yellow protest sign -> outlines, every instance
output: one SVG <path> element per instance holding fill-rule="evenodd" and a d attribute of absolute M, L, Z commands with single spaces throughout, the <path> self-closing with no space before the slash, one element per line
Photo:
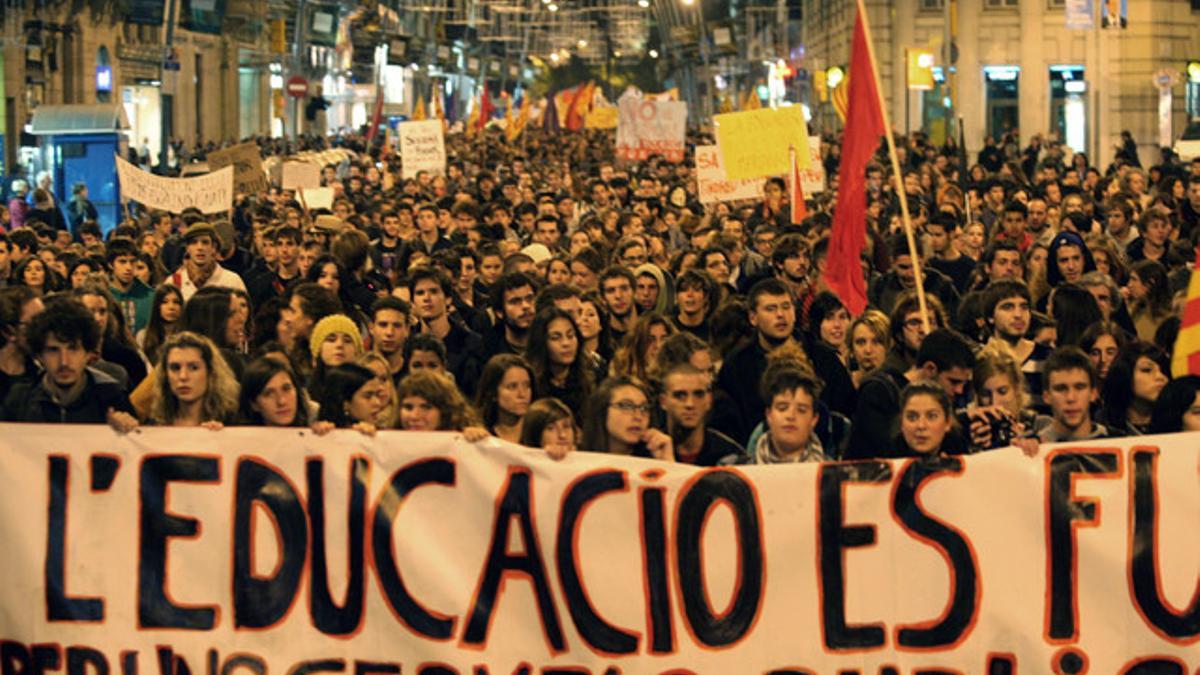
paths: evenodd
<path fill-rule="evenodd" d="M 587 116 L 585 120 L 585 128 L 594 129 L 613 129 L 617 127 L 618 119 L 618 107 L 602 107 L 592 110 Z"/>
<path fill-rule="evenodd" d="M 803 170 L 810 165 L 807 126 L 801 106 L 775 108 L 720 114 L 713 117 L 722 162 L 728 179 L 736 180 L 786 174 L 791 171 L 789 148 L 796 148 L 799 167 Z"/>

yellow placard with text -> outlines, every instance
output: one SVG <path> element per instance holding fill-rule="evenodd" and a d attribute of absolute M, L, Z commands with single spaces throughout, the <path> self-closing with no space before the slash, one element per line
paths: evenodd
<path fill-rule="evenodd" d="M 789 149 L 795 147 L 799 166 L 803 170 L 810 165 L 807 125 L 800 105 L 773 109 L 764 109 L 715 115 L 714 122 L 722 162 L 729 180 L 748 179 L 787 173 L 791 171 Z"/>

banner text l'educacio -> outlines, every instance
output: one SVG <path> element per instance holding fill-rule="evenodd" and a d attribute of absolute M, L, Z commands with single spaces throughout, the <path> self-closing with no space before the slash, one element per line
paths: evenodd
<path fill-rule="evenodd" d="M 304 431 L 235 428 L 222 431 L 149 429 L 122 438 L 104 427 L 5 425 L 0 431 L 0 675 L 113 675 L 379 673 L 873 673 L 1193 673 L 1200 665 L 1200 433 L 1052 446 L 1030 459 L 1011 448 L 973 457 L 917 461 L 699 469 L 585 452 L 555 464 L 540 453 L 495 441 L 470 446 L 455 435 L 382 432 L 376 439 L 341 431 L 320 439 Z"/>

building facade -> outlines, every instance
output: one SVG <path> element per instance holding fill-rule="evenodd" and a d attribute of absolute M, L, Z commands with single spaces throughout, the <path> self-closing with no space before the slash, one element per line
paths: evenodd
<path fill-rule="evenodd" d="M 15 161 L 25 164 L 37 154 L 36 140 L 22 133 L 38 106 L 46 104 L 121 103 L 130 125 L 129 141 L 136 148 L 146 147 L 156 163 L 162 138 L 163 94 L 173 94 L 172 135 L 188 145 L 232 139 L 269 131 L 271 106 L 266 57 L 267 35 L 261 28 L 267 9 L 266 0 L 232 0 L 221 4 L 225 13 L 205 31 L 186 0 L 174 0 L 180 7 L 170 50 L 165 47 L 164 2 L 138 14 L 140 3 L 125 4 L 97 1 L 90 2 L 8 3 L 3 11 L 4 173 L 12 173 Z M 163 66 L 168 61 L 178 64 L 176 68 Z"/>
<path fill-rule="evenodd" d="M 1157 163 L 1160 142 L 1177 138 L 1190 116 L 1200 115 L 1196 103 L 1200 82 L 1189 82 L 1184 72 L 1189 61 L 1200 58 L 1200 3 L 1190 0 L 1153 0 L 1071 3 L 1061 0 L 866 0 L 880 80 L 894 130 L 924 130 L 936 139 L 958 128 L 946 118 L 959 118 L 967 148 L 972 154 L 982 148 L 986 138 L 1017 130 L 1025 144 L 1034 133 L 1051 134 L 1104 165 L 1111 161 L 1122 130 L 1130 131 L 1139 144 L 1143 163 Z M 856 5 L 851 0 L 805 0 L 804 33 L 806 66 L 810 71 L 847 66 Z M 906 83 L 907 49 L 925 49 L 934 56 L 935 86 L 928 91 L 910 90 Z M 815 123 L 825 130 L 838 126 L 831 104 L 810 98 Z M 1067 5 L 1092 5 L 1094 15 L 1068 15 Z M 1128 7 L 1124 16 L 1100 15 L 1100 6 Z"/>

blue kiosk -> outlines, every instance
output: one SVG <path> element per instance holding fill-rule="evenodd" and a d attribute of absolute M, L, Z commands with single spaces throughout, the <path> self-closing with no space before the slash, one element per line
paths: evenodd
<path fill-rule="evenodd" d="M 64 206 L 71 201 L 73 185 L 81 181 L 88 187 L 89 197 L 98 212 L 101 229 L 106 234 L 123 219 L 114 154 L 126 155 L 129 125 L 121 104 L 99 104 L 41 105 L 34 112 L 31 127 L 32 134 L 42 137 L 42 154 L 44 166 L 52 173 L 56 204 Z"/>

